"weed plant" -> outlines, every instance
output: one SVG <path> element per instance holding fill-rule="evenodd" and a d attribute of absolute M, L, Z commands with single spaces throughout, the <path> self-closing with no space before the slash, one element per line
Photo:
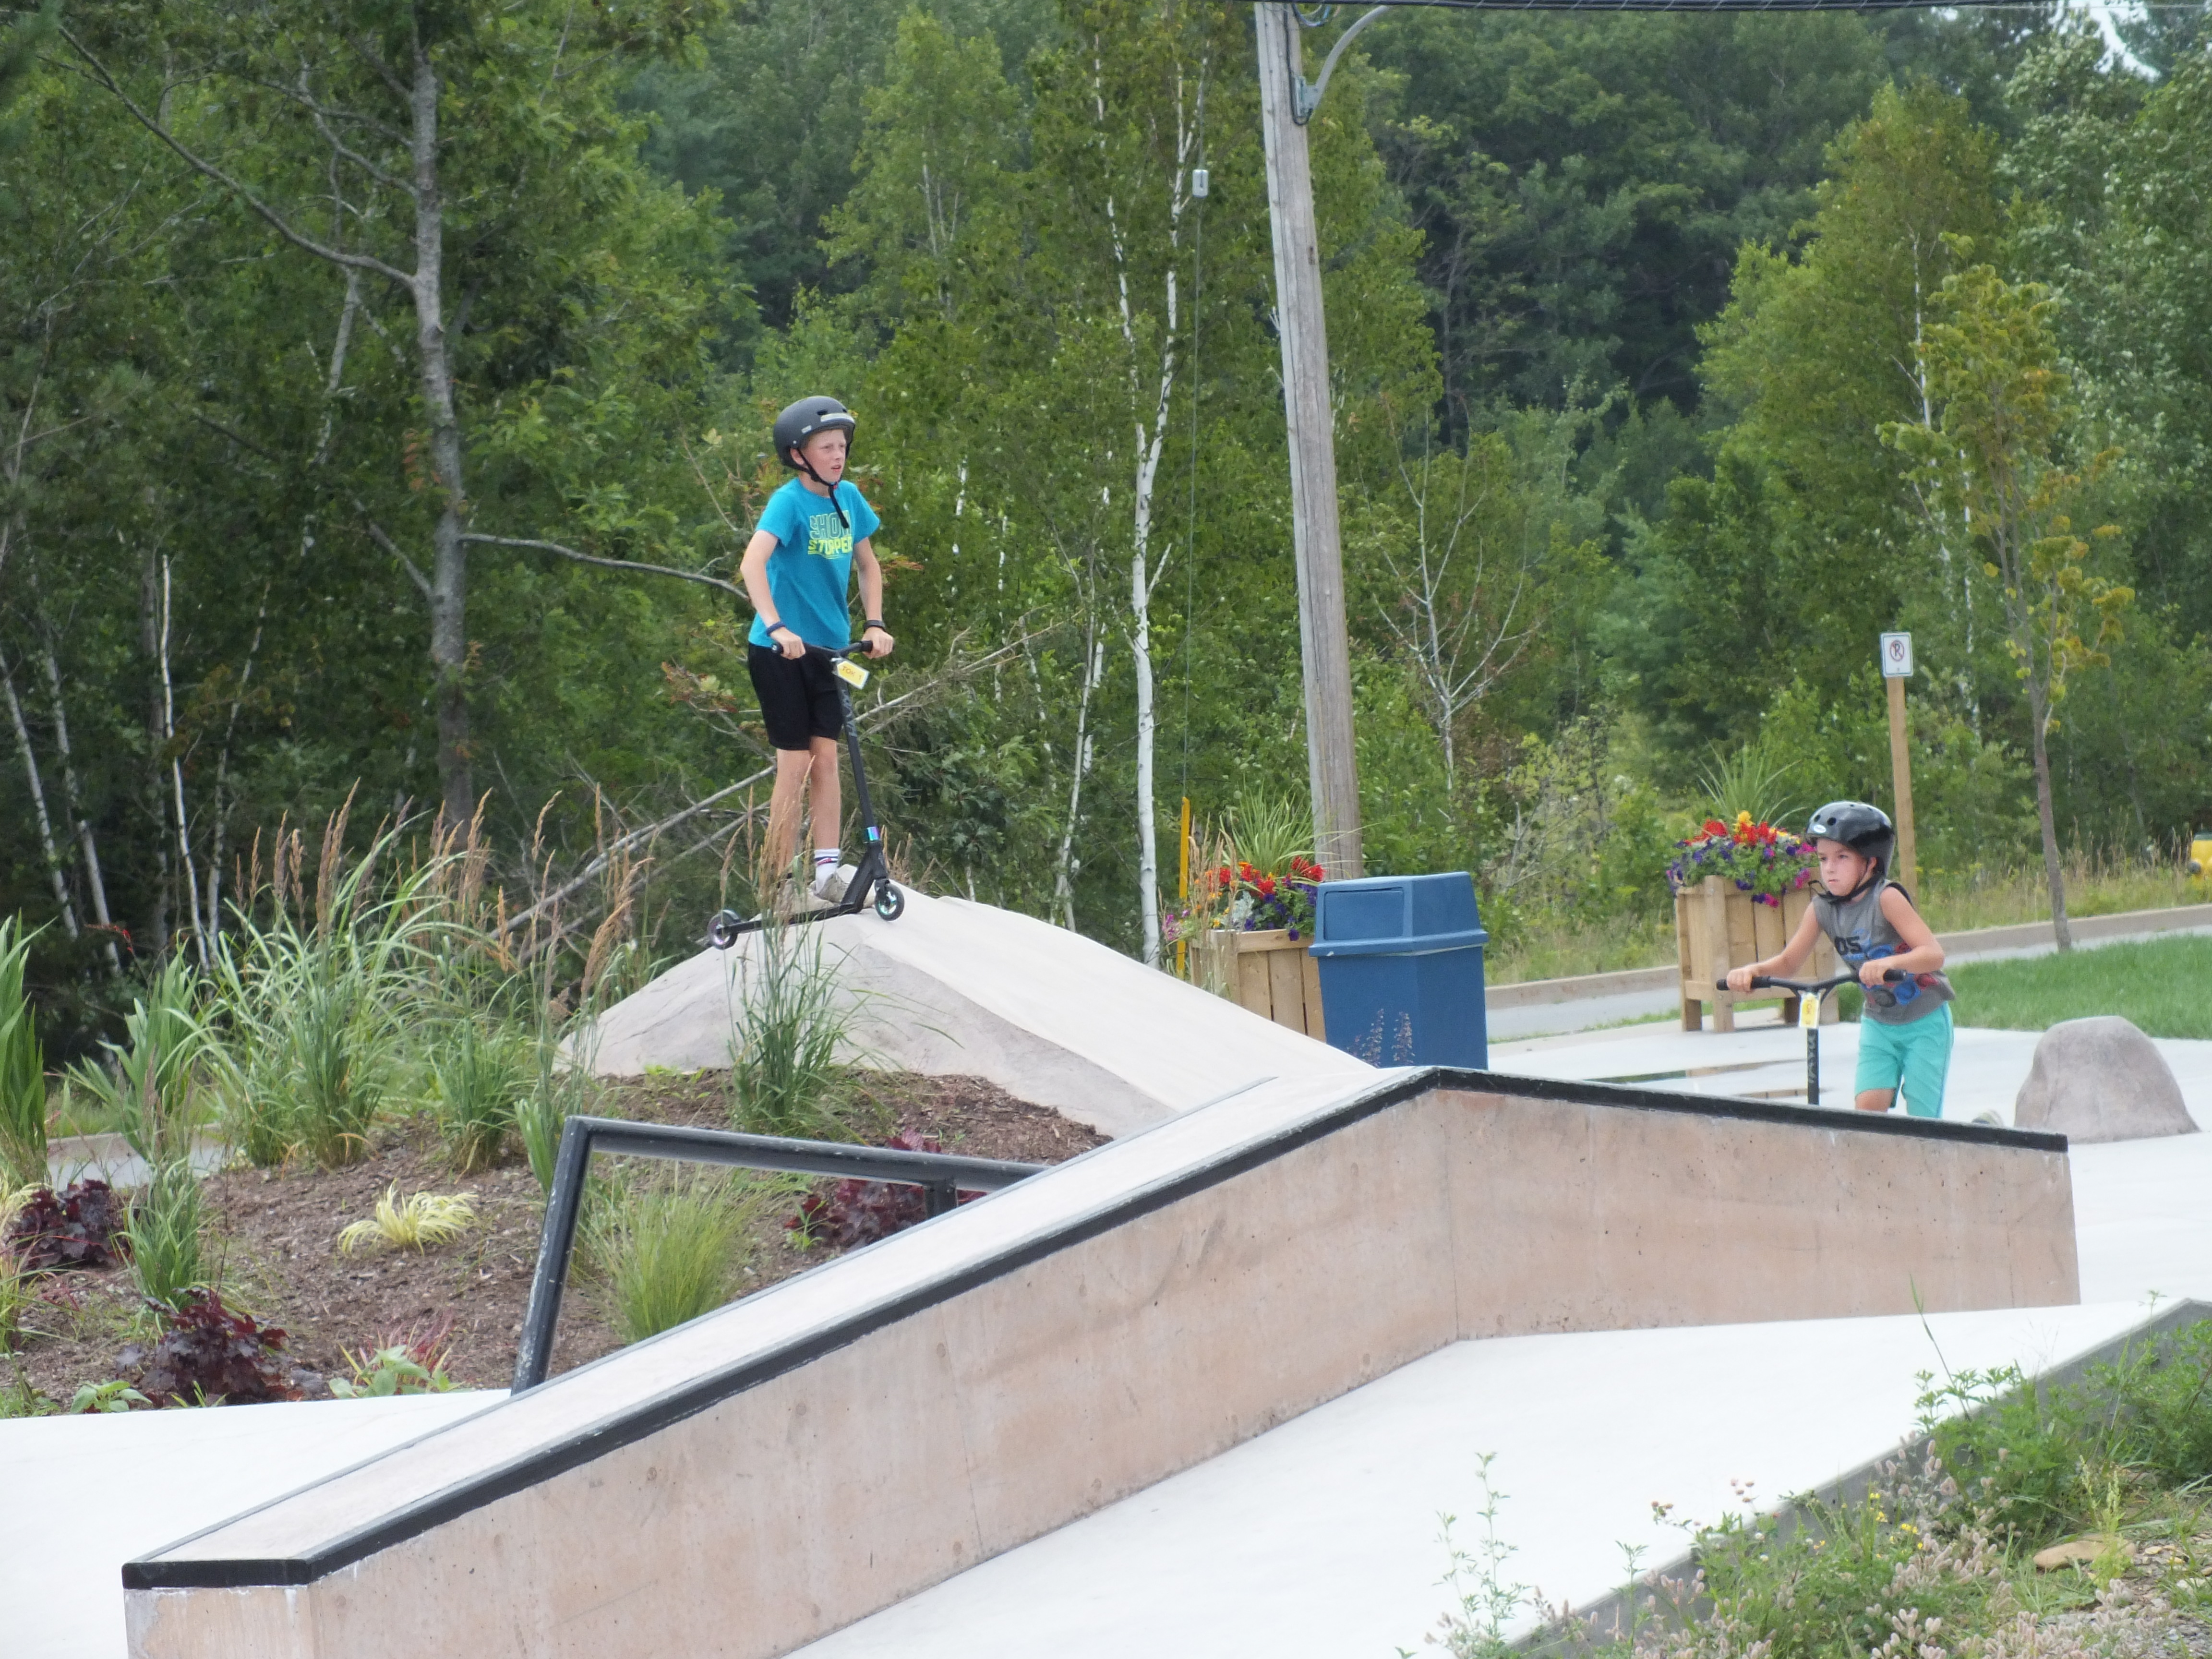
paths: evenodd
<path fill-rule="evenodd" d="M 102 1117 L 116 1125 L 132 1151 L 150 1167 L 188 1156 L 199 1119 L 202 1073 L 213 1046 L 212 1036 L 197 1017 L 200 979 L 186 957 L 179 952 L 156 973 L 126 1017 L 125 1042 L 103 1044 L 106 1058 L 100 1064 L 78 1063 L 68 1073 L 64 1093 L 82 1091 Z"/>
<path fill-rule="evenodd" d="M 2212 1612 L 2212 1324 L 2207 1322 L 2093 1369 L 2076 1385 L 2033 1385 L 2011 1368 L 1921 1380 L 1925 1451 L 1882 1466 L 1870 1491 L 1844 1501 L 1800 1498 L 1778 1516 L 1759 1514 L 1744 1488 L 1742 1511 L 1706 1526 L 1676 1521 L 1661 1504 L 1654 1518 L 1679 1526 L 1692 1547 L 1687 1582 L 1629 1576 L 1618 1626 L 1558 1624 L 1543 1633 L 1545 1651 L 1638 1659 L 2061 1659 L 2198 1650 L 2181 1618 Z M 1522 1614 L 1543 1605 L 1530 1588 L 1507 1581 L 1487 1458 L 1482 1461 L 1483 1541 L 1462 1547 L 1444 1516 L 1452 1606 L 1432 1638 L 1455 1659 L 1504 1659 Z M 2041 1545 L 2087 1534 L 2075 1565 L 2039 1571 L 2029 1558 Z M 2160 1552 L 2130 1571 L 2130 1553 L 2144 1545 Z"/>
<path fill-rule="evenodd" d="M 824 1139 L 848 1139 L 848 1092 L 844 1086 L 840 1062 L 848 1057 L 855 1005 L 841 993 L 833 965 L 825 960 L 819 937 L 808 927 L 772 924 L 750 938 L 733 1012 L 733 1061 L 730 1075 L 732 1118 L 737 1128 L 750 1133 Z"/>
<path fill-rule="evenodd" d="M 611 1293 L 617 1327 L 628 1341 L 639 1341 L 697 1317 L 728 1301 L 738 1270 L 740 1244 L 782 1190 L 777 1183 L 752 1182 L 731 1175 L 678 1168 L 667 1170 L 595 1206 L 591 1255 Z"/>
<path fill-rule="evenodd" d="M 0 920 L 0 1181 L 10 1176 L 17 1183 L 39 1184 L 47 1180 L 47 1098 L 41 1048 L 35 1028 L 34 1012 L 24 991 L 25 968 L 31 945 L 40 930 L 26 931 L 19 916 Z"/>
<path fill-rule="evenodd" d="M 204 1254 L 204 1195 L 200 1182 L 186 1158 L 179 1158 L 154 1167 L 149 1182 L 132 1209 L 125 1231 L 134 1279 L 142 1295 L 151 1304 L 175 1305 L 184 1291 L 209 1284 Z"/>
<path fill-rule="evenodd" d="M 563 1053 L 557 1027 L 548 1018 L 534 1042 L 535 1085 L 517 1102 L 516 1132 L 542 1191 L 550 1195 L 556 1170 L 560 1146 L 568 1116 L 591 1113 L 597 1103 L 599 1086 L 591 1073 L 588 1045 Z"/>
<path fill-rule="evenodd" d="M 533 1059 L 526 1043 L 509 1030 L 483 1018 L 462 1018 L 447 1028 L 429 1062 L 434 1090 L 434 1114 L 448 1159 L 458 1173 L 470 1176 L 496 1164 L 507 1138 L 518 1127 L 518 1109 L 537 1080 Z"/>

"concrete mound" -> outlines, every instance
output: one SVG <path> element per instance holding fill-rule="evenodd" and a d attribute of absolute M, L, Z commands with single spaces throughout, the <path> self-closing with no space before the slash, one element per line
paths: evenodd
<path fill-rule="evenodd" d="M 2037 1045 L 2029 1074 L 2015 1101 L 2014 1127 L 2058 1131 L 2075 1142 L 2088 1143 L 2145 1139 L 2197 1132 L 2172 1069 L 2150 1040 L 2128 1019 L 2117 1016 L 2101 1016 L 2063 1022 L 2050 1028 Z"/>
<path fill-rule="evenodd" d="M 1121 1136 L 1230 1092 L 1273 1079 L 1339 1080 L 1352 1089 L 1376 1074 L 1363 1062 L 1066 930 L 997 907 L 908 891 L 904 915 L 888 924 L 869 912 L 808 925 L 856 1008 L 853 1039 L 865 1062 L 937 1075 L 976 1075 L 1109 1135 Z M 733 1015 L 757 935 L 726 952 L 705 950 L 609 1011 L 577 1048 L 599 1076 L 637 1075 L 651 1066 L 688 1071 L 729 1065 Z"/>

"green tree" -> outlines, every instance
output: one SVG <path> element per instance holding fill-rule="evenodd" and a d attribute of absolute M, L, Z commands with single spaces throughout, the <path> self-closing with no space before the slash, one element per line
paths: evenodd
<path fill-rule="evenodd" d="M 1882 438 L 1914 461 L 1913 479 L 1932 535 L 1963 534 L 1986 553 L 1984 574 L 2000 586 L 2010 653 L 2027 701 L 2042 848 L 2058 949 L 2072 948 L 2052 801 L 2048 737 L 2071 676 L 2081 669 L 2110 664 L 2103 645 L 2119 633 L 2119 617 L 2134 593 L 2089 566 L 2090 543 L 2074 533 L 2068 510 L 2106 458 L 2100 456 L 2078 471 L 2065 465 L 2059 449 L 2068 422 L 2067 378 L 2057 368 L 2047 292 L 2036 284 L 2010 284 L 1989 265 L 1976 265 L 1946 278 L 1918 348 L 1929 392 L 1929 414 L 1922 422 L 1885 425 Z M 2090 532 L 2101 539 L 2119 533 L 2109 524 Z"/>

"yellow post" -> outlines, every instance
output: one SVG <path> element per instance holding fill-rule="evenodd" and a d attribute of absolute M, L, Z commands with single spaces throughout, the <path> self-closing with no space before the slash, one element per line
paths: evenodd
<path fill-rule="evenodd" d="M 1191 835 L 1191 804 L 1188 797 L 1182 797 L 1181 804 L 1179 897 L 1187 911 L 1190 891 Z M 1184 927 L 1179 933 L 1176 942 L 1176 969 L 1179 976 L 1188 978 L 1187 941 L 1187 915 Z"/>

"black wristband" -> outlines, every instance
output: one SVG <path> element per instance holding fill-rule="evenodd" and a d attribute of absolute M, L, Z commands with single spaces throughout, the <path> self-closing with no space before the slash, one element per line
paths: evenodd
<path fill-rule="evenodd" d="M 881 618 L 870 618 L 864 623 L 864 632 L 870 629 L 880 629 L 888 632 Z"/>
<path fill-rule="evenodd" d="M 778 632 L 793 632 L 796 638 L 795 631 L 779 621 L 778 623 L 765 625 L 764 630 L 772 636 Z"/>

